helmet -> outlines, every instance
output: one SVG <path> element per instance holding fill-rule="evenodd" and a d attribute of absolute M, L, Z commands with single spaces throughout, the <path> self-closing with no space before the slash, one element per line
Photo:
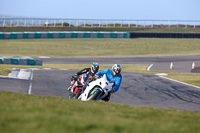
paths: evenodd
<path fill-rule="evenodd" d="M 91 66 L 91 72 L 92 74 L 96 74 L 98 72 L 99 68 L 99 64 L 94 62 L 93 62 Z"/>
<path fill-rule="evenodd" d="M 121 66 L 118 64 L 114 64 L 112 68 L 112 75 L 115 76 L 119 75 L 121 72 Z"/>

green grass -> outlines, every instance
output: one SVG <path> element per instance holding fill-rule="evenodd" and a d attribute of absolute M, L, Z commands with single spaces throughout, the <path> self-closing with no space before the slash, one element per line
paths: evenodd
<path fill-rule="evenodd" d="M 48 97 L 14 93 L 6 92 L 0 92 L 0 98 L 1 96 L 0 105 L 0 131 L 4 133 L 37 133 L 51 133 L 55 132 L 64 133 L 75 133 L 79 132 L 88 133 L 106 133 L 128 133 L 132 132 L 141 133 L 195 133 L 200 130 L 199 124 L 200 122 L 200 113 L 196 112 L 188 111 L 184 111 L 172 109 L 165 109 L 149 107 L 140 107 L 108 103 L 97 101 L 84 102 L 75 100 L 69 100 L 64 98 L 54 97 Z"/>
<path fill-rule="evenodd" d="M 200 43 L 199 39 L 143 39 L 138 39 L 30 39 L 8 40 L 0 40 L 0 56 L 39 56 L 62 57 L 86 57 L 119 56 L 137 56 L 160 55 L 169 55 L 192 54 L 200 54 Z"/>
<path fill-rule="evenodd" d="M 187 75 L 187 76 L 185 75 L 171 76 L 168 77 L 179 81 L 180 81 L 194 85 L 199 86 L 200 86 L 200 74 L 196 74 L 194 75 Z"/>

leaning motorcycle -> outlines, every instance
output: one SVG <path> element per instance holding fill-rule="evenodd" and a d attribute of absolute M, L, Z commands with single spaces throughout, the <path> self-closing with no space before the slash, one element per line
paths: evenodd
<path fill-rule="evenodd" d="M 109 92 L 112 90 L 114 83 L 109 82 L 106 77 L 106 74 L 105 74 L 101 77 L 100 77 L 97 79 L 89 83 L 86 88 L 84 92 L 80 95 L 78 99 L 82 100 L 83 101 L 96 100 L 100 100 L 104 98 L 108 95 L 108 91 Z"/>
<path fill-rule="evenodd" d="M 85 77 L 86 79 L 86 74 L 82 74 L 84 75 L 80 75 L 77 81 L 75 81 L 75 83 L 73 85 L 71 90 L 70 90 L 72 94 L 73 92 L 73 97 L 71 98 L 79 99 L 77 98 L 81 95 L 83 87 L 86 83 L 85 81 L 86 81 Z"/>

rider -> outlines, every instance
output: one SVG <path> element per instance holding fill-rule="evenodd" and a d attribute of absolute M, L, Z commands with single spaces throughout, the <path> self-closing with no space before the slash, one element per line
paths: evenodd
<path fill-rule="evenodd" d="M 118 91 L 119 88 L 122 80 L 121 71 L 121 66 L 118 64 L 114 64 L 112 67 L 112 69 L 106 69 L 102 71 L 97 72 L 97 74 L 95 75 L 100 76 L 104 76 L 102 75 L 106 74 L 107 80 L 110 82 L 114 82 L 113 88 L 112 91 L 108 92 L 108 95 L 104 98 L 101 100 L 108 101 L 110 100 L 111 93 L 113 93 L 117 91 Z"/>
<path fill-rule="evenodd" d="M 92 63 L 90 68 L 85 68 L 82 70 L 78 72 L 73 76 L 72 75 L 71 81 L 71 85 L 68 89 L 69 93 L 69 98 L 72 98 L 73 96 L 73 92 L 71 92 L 71 89 L 74 84 L 78 79 L 80 75 L 85 74 L 86 74 L 86 75 L 85 79 L 88 80 L 84 82 L 86 82 L 93 79 L 94 77 L 95 79 L 95 74 L 98 72 L 99 68 L 99 64 L 94 62 Z M 85 89 L 86 85 L 83 87 L 83 91 Z"/>

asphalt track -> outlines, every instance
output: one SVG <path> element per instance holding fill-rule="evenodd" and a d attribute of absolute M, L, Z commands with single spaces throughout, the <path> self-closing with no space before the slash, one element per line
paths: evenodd
<path fill-rule="evenodd" d="M 165 79 L 160 77 L 153 74 L 127 73 L 122 73 L 123 79 L 119 91 L 112 95 L 110 102 L 124 104 L 139 106 L 148 106 L 164 108 L 172 108 L 176 109 L 197 111 L 200 112 L 200 89 Z M 7 91 L 26 93 L 30 92 L 35 95 L 50 96 L 68 97 L 67 87 L 68 87 L 70 83 L 70 79 L 73 74 L 77 72 L 76 70 L 57 70 L 55 69 L 51 70 L 47 70 L 40 69 L 36 70 L 33 70 L 33 80 L 24 80 L 4 78 L 0 78 L 0 90 Z M 188 63 L 195 61 L 196 65 L 199 63 L 200 57 L 199 55 L 194 55 L 192 56 L 174 56 L 171 58 L 173 56 L 138 57 L 130 57 L 94 58 L 43 58 L 44 64 L 91 64 L 92 61 L 98 62 L 101 64 L 112 64 L 116 63 L 123 64 L 144 64 L 148 65 L 153 63 L 155 65 L 150 69 L 156 69 L 156 63 L 160 64 L 165 63 L 167 64 L 170 61 L 177 62 L 177 68 L 180 67 L 182 72 L 184 68 L 182 65 L 178 66 L 178 64 Z M 191 67 L 186 71 L 192 72 Z M 30 84 L 31 86 L 31 92 L 30 89 Z"/>
<path fill-rule="evenodd" d="M 44 64 L 90 64 L 93 62 L 97 62 L 100 64 L 134 64 L 149 65 L 153 64 L 153 67 L 151 67 L 151 70 L 162 71 L 167 71 L 186 72 L 191 72 L 200 73 L 200 55 L 178 55 L 176 56 L 148 56 L 128 57 L 100 57 L 90 58 L 86 57 L 80 58 L 60 58 L 58 57 L 42 58 Z M 170 69 L 170 63 L 173 62 L 173 65 L 174 69 Z M 195 65 L 195 69 L 192 69 L 192 65 L 194 61 Z"/>

